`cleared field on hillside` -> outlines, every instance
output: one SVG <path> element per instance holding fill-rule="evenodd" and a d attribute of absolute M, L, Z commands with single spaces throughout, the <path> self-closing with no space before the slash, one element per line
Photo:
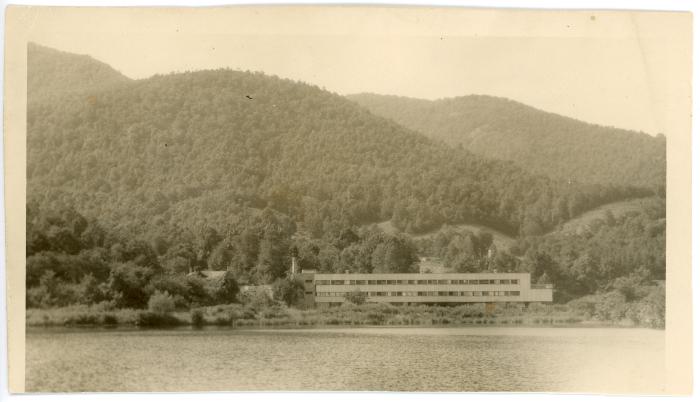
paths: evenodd
<path fill-rule="evenodd" d="M 555 230 L 564 233 L 572 233 L 587 228 L 593 222 L 599 219 L 604 219 L 606 215 L 606 211 L 610 211 L 613 216 L 617 217 L 629 212 L 642 210 L 642 202 L 648 198 L 640 198 L 607 204 L 587 212 L 566 222 L 559 228 Z"/>
<path fill-rule="evenodd" d="M 460 224 L 458 225 L 445 225 L 445 227 L 451 228 L 457 231 L 462 232 L 470 231 L 474 233 L 481 231 L 487 232 L 492 234 L 494 238 L 494 243 L 499 250 L 507 250 L 514 244 L 515 240 L 514 238 L 503 233 L 483 225 L 473 224 Z M 385 221 L 376 225 L 386 233 L 399 233 L 400 231 L 393 226 L 390 221 Z M 424 239 L 433 236 L 439 232 L 440 229 L 416 235 L 406 234 L 413 239 Z"/>
<path fill-rule="evenodd" d="M 613 216 L 617 217 L 629 212 L 641 210 L 642 202 L 648 198 L 640 198 L 607 204 L 587 212 L 566 222 L 551 232 L 571 233 L 587 228 L 591 223 L 599 219 L 604 219 L 607 211 L 611 212 Z M 481 231 L 491 233 L 494 237 L 494 242 L 497 248 L 501 250 L 508 250 L 515 242 L 515 238 L 486 226 L 477 224 L 460 224 L 458 225 L 447 225 L 445 226 L 461 232 L 470 231 L 474 233 Z M 395 234 L 401 232 L 392 225 L 391 221 L 385 221 L 377 224 L 377 227 L 387 233 Z M 414 234 L 406 234 L 413 239 L 424 239 L 435 235 L 440 229 L 416 235 Z"/>

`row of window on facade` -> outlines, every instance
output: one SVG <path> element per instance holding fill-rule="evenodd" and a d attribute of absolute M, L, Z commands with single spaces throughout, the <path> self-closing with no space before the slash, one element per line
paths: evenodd
<path fill-rule="evenodd" d="M 418 292 L 414 291 L 403 291 L 401 292 L 358 292 L 361 293 L 368 297 L 385 297 L 408 296 L 450 296 L 454 297 L 465 296 L 478 296 L 520 296 L 520 291 L 422 291 Z M 356 294 L 357 292 L 317 292 L 315 296 L 322 297 L 344 297 L 350 293 Z"/>
<path fill-rule="evenodd" d="M 481 285 L 488 284 L 515 285 L 519 284 L 519 279 L 499 279 L 501 280 L 491 279 L 469 280 L 459 279 L 421 280 L 408 279 L 406 280 L 316 280 L 316 285 L 406 285 L 412 285 L 416 284 L 421 285 L 448 284 L 456 285 L 457 284 Z"/>

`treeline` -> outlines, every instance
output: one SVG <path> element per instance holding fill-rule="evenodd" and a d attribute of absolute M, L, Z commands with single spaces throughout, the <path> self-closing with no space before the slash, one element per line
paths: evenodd
<path fill-rule="evenodd" d="M 621 298 L 626 302 L 636 302 L 655 292 L 659 281 L 664 281 L 666 269 L 665 260 L 665 202 L 663 198 L 654 197 L 643 201 L 639 211 L 632 211 L 616 216 L 609 212 L 601 219 L 593 221 L 590 225 L 580 227 L 578 231 L 568 232 L 555 231 L 543 236 L 531 236 L 519 238 L 516 243 L 507 249 L 498 249 L 493 242 L 493 236 L 489 233 L 444 228 L 434 235 L 417 241 L 420 254 L 439 258 L 446 267 L 455 272 L 531 272 L 533 282 L 554 284 L 556 302 L 565 302 L 585 296 L 597 294 L 612 298 Z"/>
<path fill-rule="evenodd" d="M 492 234 L 486 231 L 479 231 L 459 230 L 448 227 L 442 229 L 433 236 L 417 240 L 416 242 L 421 254 L 437 258 L 451 271 L 464 273 L 493 272 L 518 272 L 520 265 L 520 260 L 507 249 L 499 249 L 494 243 L 494 238 Z"/>
<path fill-rule="evenodd" d="M 378 230 L 365 230 L 358 232 L 349 228 L 337 233 L 329 233 L 322 239 L 312 239 L 296 231 L 294 224 L 285 216 L 269 209 L 250 217 L 224 233 L 208 228 L 198 233 L 180 237 L 177 242 L 159 236 L 139 237 L 104 229 L 97 221 L 84 217 L 72 209 L 45 211 L 30 203 L 27 209 L 27 304 L 31 307 L 41 307 L 108 302 L 122 308 L 144 308 L 154 295 L 172 297 L 176 307 L 180 308 L 239 302 L 239 284 L 273 284 L 280 299 L 290 306 L 298 302 L 300 285 L 286 279 L 290 270 L 292 258 L 297 258 L 300 269 L 314 269 L 324 272 L 417 272 L 417 250 L 405 236 L 388 235 Z M 226 271 L 220 279 L 210 280 L 196 273 L 205 270 Z"/>
<path fill-rule="evenodd" d="M 536 277 L 546 274 L 556 286 L 559 300 L 567 300 L 598 292 L 615 290 L 622 286 L 641 287 L 639 291 L 624 290 L 627 299 L 634 299 L 645 291 L 642 287 L 654 285 L 654 281 L 665 281 L 666 231 L 666 213 L 665 198 L 652 198 L 644 201 L 641 211 L 629 212 L 617 217 L 608 212 L 605 219 L 597 220 L 587 227 L 573 233 L 563 233 L 555 232 L 546 236 L 525 238 L 521 239 L 515 251 L 524 254 L 524 269 L 533 273 Z"/>
<path fill-rule="evenodd" d="M 289 216 L 313 237 L 360 224 L 390 220 L 398 229 L 411 233 L 425 232 L 447 223 L 481 223 L 511 234 L 537 235 L 582 212 L 608 202 L 649 194 L 649 190 L 632 187 L 574 184 L 533 175 L 507 162 L 489 160 L 439 144 L 389 121 L 373 115 L 344 98 L 312 86 L 255 73 L 221 70 L 159 76 L 84 95 L 67 96 L 58 101 L 37 102 L 28 108 L 28 198 L 46 208 L 73 207 L 114 227 L 128 227 L 138 235 L 159 225 L 223 230 L 228 218 L 269 207 Z"/>
<path fill-rule="evenodd" d="M 428 100 L 370 94 L 359 94 L 348 97 L 376 114 L 389 118 L 404 126 L 454 146 L 461 146 L 479 155 L 514 162 L 528 171 L 575 182 L 632 185 L 648 188 L 662 194 L 665 188 L 666 159 L 665 155 L 666 143 L 664 135 L 653 137 L 643 133 L 595 125 L 551 113 L 545 112 L 511 100 L 489 96 L 475 95 L 429 101 Z"/>
<path fill-rule="evenodd" d="M 507 250 L 498 250 L 490 233 L 443 229 L 434 236 L 414 241 L 405 236 L 387 234 L 372 226 L 363 229 L 347 228 L 326 234 L 321 238 L 313 238 L 300 229 L 284 214 L 268 209 L 232 223 L 223 233 L 210 227 L 198 233 L 182 231 L 180 236 L 168 238 L 156 234 L 150 237 L 138 237 L 104 229 L 95 220 L 87 219 L 73 210 L 44 211 L 31 204 L 27 210 L 27 272 L 28 306 L 57 306 L 73 304 L 92 304 L 110 300 L 120 307 L 144 307 L 156 292 L 167 292 L 179 307 L 189 307 L 237 301 L 239 284 L 273 284 L 286 304 L 293 305 L 300 298 L 298 285 L 284 282 L 294 257 L 300 269 L 313 269 L 323 272 L 418 272 L 418 254 L 440 259 L 449 270 L 456 272 L 530 272 L 534 282 L 554 284 L 556 301 L 563 302 L 595 294 L 603 300 L 618 297 L 629 303 L 656 296 L 656 282 L 665 280 L 665 206 L 662 199 L 646 200 L 641 211 L 631 212 L 616 217 L 611 214 L 576 232 L 554 232 L 544 236 L 524 237 Z M 192 273 L 205 270 L 227 271 L 220 281 L 210 281 Z"/>

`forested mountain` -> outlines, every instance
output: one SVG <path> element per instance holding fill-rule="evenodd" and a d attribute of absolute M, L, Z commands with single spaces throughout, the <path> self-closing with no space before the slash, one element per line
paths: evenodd
<path fill-rule="evenodd" d="M 68 93 L 78 93 L 88 90 L 113 87 L 130 81 L 131 80 L 108 65 L 86 55 L 79 55 L 60 51 L 29 42 L 27 50 L 27 59 L 28 63 L 27 80 L 28 102 L 30 103 L 47 98 L 57 98 Z"/>
<path fill-rule="evenodd" d="M 643 133 L 589 124 L 570 118 L 542 111 L 511 100 L 488 96 L 474 95 L 433 101 L 394 96 L 359 94 L 347 97 L 378 115 L 383 116 L 432 138 L 442 140 L 449 144 L 463 147 L 477 154 L 493 158 L 512 161 L 530 172 L 542 174 L 555 178 L 579 182 L 642 186 L 662 192 L 665 187 L 665 138 L 662 134 L 652 137 Z"/>
<path fill-rule="evenodd" d="M 604 184 L 586 184 L 534 174 L 508 161 L 493 160 L 436 141 L 362 108 L 354 102 L 314 86 L 262 74 L 224 69 L 155 76 L 144 80 L 105 79 L 105 85 L 87 83 L 78 90 L 30 90 L 27 117 L 27 265 L 29 305 L 60 305 L 110 300 L 127 307 L 141 307 L 156 290 L 178 295 L 190 305 L 224 300 L 187 275 L 192 270 L 228 270 L 239 283 L 270 283 L 286 276 L 292 256 L 297 258 L 300 266 L 327 272 L 414 272 L 419 250 L 410 237 L 361 226 L 390 220 L 393 227 L 409 233 L 422 233 L 449 224 L 480 224 L 529 241 L 515 250 L 493 250 L 493 238 L 483 233 L 442 233 L 434 254 L 449 259 L 452 266 L 468 273 L 486 269 L 547 271 L 528 260 L 544 234 L 585 211 L 616 200 L 651 195 L 649 188 Z M 45 80 L 55 71 L 59 81 L 75 60 L 75 69 L 110 72 L 99 66 L 87 66 L 92 60 L 45 52 L 45 58 L 30 57 L 29 74 L 39 71 Z M 636 269 L 636 260 L 629 260 L 613 273 L 621 276 Z M 65 63 L 64 69 L 48 68 Z"/>
<path fill-rule="evenodd" d="M 28 198 L 51 204 L 64 201 L 84 213 L 115 224 L 165 222 L 193 227 L 204 224 L 221 228 L 244 207 L 263 208 L 267 206 L 290 216 L 316 237 L 335 224 L 342 226 L 391 219 L 398 228 L 411 232 L 426 230 L 445 223 L 480 222 L 513 233 L 537 234 L 583 211 L 609 201 L 642 193 L 636 189 L 574 185 L 529 174 L 509 163 L 488 160 L 434 142 L 385 119 L 376 117 L 348 100 L 315 87 L 254 73 L 221 70 L 159 76 L 86 95 L 64 97 L 60 102 L 37 103 L 28 109 Z"/>

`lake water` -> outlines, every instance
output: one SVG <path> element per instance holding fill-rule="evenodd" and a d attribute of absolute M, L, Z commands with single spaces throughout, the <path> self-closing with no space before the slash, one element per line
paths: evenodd
<path fill-rule="evenodd" d="M 664 332 L 643 329 L 595 328 L 524 328 L 482 327 L 438 328 L 379 328 L 362 328 L 243 330 L 236 329 L 116 330 L 28 329 L 26 348 L 26 387 L 29 392 L 82 391 L 239 391 L 243 390 L 468 391 L 647 393 L 662 393 L 664 388 Z"/>

